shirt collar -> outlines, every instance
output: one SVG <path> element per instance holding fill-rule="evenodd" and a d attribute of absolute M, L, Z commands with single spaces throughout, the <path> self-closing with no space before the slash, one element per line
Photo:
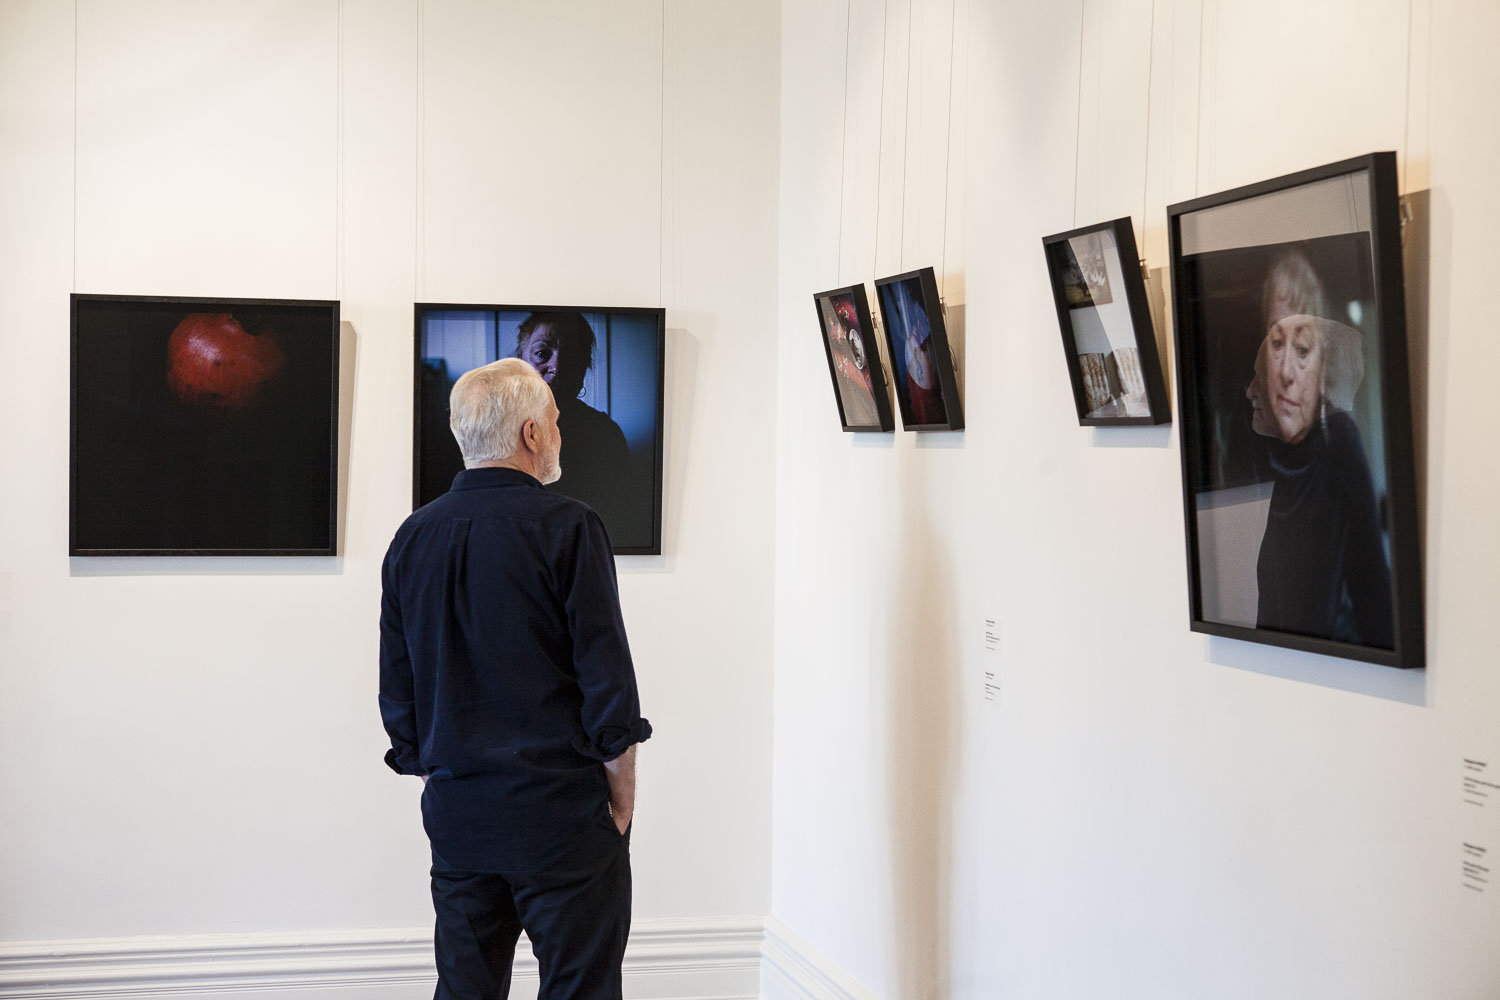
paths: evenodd
<path fill-rule="evenodd" d="M 511 486 L 528 486 L 541 489 L 542 484 L 532 476 L 519 470 L 502 467 L 486 467 L 463 470 L 457 474 L 452 485 L 451 490 L 464 490 Z"/>

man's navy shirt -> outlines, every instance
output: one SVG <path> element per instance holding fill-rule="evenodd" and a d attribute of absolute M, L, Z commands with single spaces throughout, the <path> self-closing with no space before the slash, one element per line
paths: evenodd
<path fill-rule="evenodd" d="M 386 762 L 399 773 L 430 776 L 423 797 L 423 820 L 435 853 L 451 867 L 480 872 L 527 872 L 546 868 L 596 823 L 609 823 L 607 778 L 602 764 L 651 734 L 642 715 L 620 607 L 611 545 L 599 515 L 577 500 L 545 491 L 535 478 L 513 469 L 487 468 L 461 471 L 448 493 L 415 512 L 399 528 L 386 555 L 382 575 L 380 708 L 392 745 Z"/>

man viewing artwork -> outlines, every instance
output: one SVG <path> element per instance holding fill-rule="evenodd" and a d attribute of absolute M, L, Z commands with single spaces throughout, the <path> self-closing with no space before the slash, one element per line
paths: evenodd
<path fill-rule="evenodd" d="M 619 602 L 610 541 L 599 515 L 580 501 L 541 488 L 561 476 L 559 410 L 548 384 L 528 362 L 511 357 L 469 371 L 452 387 L 449 422 L 465 462 L 450 491 L 414 512 L 399 528 L 385 558 L 380 626 L 380 709 L 392 745 L 385 762 L 397 772 L 423 777 L 422 817 L 432 850 L 431 888 L 436 918 L 437 1000 L 491 1000 L 508 996 L 515 945 L 524 928 L 540 965 L 540 1000 L 621 1000 L 622 960 L 630 924 L 631 884 L 628 844 L 634 806 L 636 744 L 651 736 L 650 724 L 642 715 Z"/>

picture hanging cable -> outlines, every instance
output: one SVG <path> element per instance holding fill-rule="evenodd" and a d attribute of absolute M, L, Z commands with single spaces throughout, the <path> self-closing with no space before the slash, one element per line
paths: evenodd
<path fill-rule="evenodd" d="M 344 0 L 339 0 L 337 7 L 337 31 L 335 93 L 335 134 L 336 140 L 335 199 L 335 299 L 343 300 L 345 269 L 344 231 L 345 204 L 343 194 L 344 152 Z"/>
<path fill-rule="evenodd" d="M 905 100 L 903 130 L 903 150 L 901 200 L 901 215 L 898 241 L 898 269 L 905 271 L 904 259 L 905 244 L 904 239 L 904 226 L 906 214 L 906 199 L 908 183 L 908 162 L 910 111 L 911 69 L 914 34 L 914 15 L 916 0 L 908 0 L 907 68 L 905 86 Z"/>
<path fill-rule="evenodd" d="M 665 128 L 667 47 L 665 18 L 666 0 L 662 0 L 660 10 L 661 61 L 659 85 L 660 89 L 659 124 L 659 184 L 658 201 L 659 215 L 658 238 L 658 306 L 665 308 L 664 279 L 665 216 L 665 158 L 666 136 Z"/>
<path fill-rule="evenodd" d="M 953 90 L 957 10 L 958 0 L 952 0 L 950 7 L 950 42 L 948 94 L 948 111 L 945 146 L 944 199 L 940 281 L 941 281 L 940 297 L 946 306 L 946 268 L 947 232 L 949 213 L 949 198 L 951 162 Z"/>
<path fill-rule="evenodd" d="M 881 187 L 881 170 L 883 163 L 884 86 L 887 66 L 888 14 L 889 0 L 884 0 L 882 21 L 882 56 L 880 94 L 878 116 L 878 130 L 876 164 L 877 168 L 875 191 L 874 245 L 872 253 L 872 268 L 878 272 L 879 264 L 878 252 L 880 229 Z"/>
<path fill-rule="evenodd" d="M 1200 21 L 1197 84 L 1195 138 L 1195 173 L 1194 198 L 1198 197 L 1201 193 L 1200 177 L 1203 94 L 1203 77 L 1204 25 L 1207 17 L 1201 5 L 1199 10 Z"/>
<path fill-rule="evenodd" d="M 843 94 L 839 197 L 839 213 L 835 276 L 835 285 L 842 286 L 842 242 L 845 196 L 848 107 L 848 92 L 850 41 L 852 22 L 852 0 L 846 2 L 846 44 L 844 58 L 844 90 Z"/>
<path fill-rule="evenodd" d="M 1078 226 L 1078 204 L 1079 166 L 1081 158 L 1081 113 L 1085 30 L 1086 22 L 1087 0 L 1083 0 L 1080 6 L 1080 16 L 1077 100 L 1075 128 L 1075 174 L 1074 179 L 1072 229 Z"/>
<path fill-rule="evenodd" d="M 421 302 L 426 296 L 425 267 L 425 241 L 423 188 L 425 177 L 424 118 L 425 112 L 425 0 L 419 0 L 416 9 L 416 36 L 417 44 L 415 131 L 416 144 L 414 170 L 415 189 L 414 206 L 414 281 L 416 288 L 416 299 Z"/>
<path fill-rule="evenodd" d="M 1145 127 L 1145 150 L 1143 170 L 1143 186 L 1141 228 L 1139 244 L 1139 251 L 1144 254 L 1145 248 L 1145 233 L 1147 225 L 1147 202 L 1148 194 L 1151 108 L 1151 92 L 1154 68 L 1154 25 L 1156 2 L 1152 0 L 1150 23 L 1148 34 L 1148 76 L 1145 95 L 1146 110 Z M 1141 259 L 1144 274 L 1144 255 Z"/>
<path fill-rule="evenodd" d="M 74 5 L 73 60 L 73 133 L 72 166 L 73 170 L 72 185 L 72 279 L 71 291 L 76 292 L 78 287 L 78 173 L 79 147 L 78 141 L 79 129 L 79 6 L 76 0 Z"/>
<path fill-rule="evenodd" d="M 1401 163 L 1402 178 L 1398 186 L 1400 194 L 1409 194 L 1408 182 L 1409 178 L 1411 106 L 1414 35 L 1414 0 L 1408 0 L 1408 45 L 1407 45 L 1404 130 Z M 1403 222 L 1405 217 L 1406 210 L 1403 206 Z"/>

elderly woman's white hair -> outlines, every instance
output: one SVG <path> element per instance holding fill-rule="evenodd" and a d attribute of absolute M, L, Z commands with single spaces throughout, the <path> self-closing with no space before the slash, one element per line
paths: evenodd
<path fill-rule="evenodd" d="M 1285 313 L 1309 315 L 1324 318 L 1328 315 L 1322 282 L 1307 257 L 1299 251 L 1288 251 L 1275 260 L 1262 288 L 1262 313 L 1263 325 L 1270 326 L 1277 302 L 1281 303 Z"/>
<path fill-rule="evenodd" d="M 531 365 L 519 358 L 506 358 L 467 372 L 455 384 L 450 394 L 450 427 L 459 446 L 466 468 L 507 461 L 517 450 L 522 428 L 528 420 L 545 421 L 552 396 L 549 386 Z"/>
<path fill-rule="evenodd" d="M 1319 319 L 1316 329 L 1323 347 L 1324 369 L 1321 390 L 1328 403 L 1346 412 L 1352 411 L 1356 392 L 1364 377 L 1363 343 L 1360 331 L 1330 318 L 1322 282 L 1307 257 L 1298 251 L 1290 251 L 1276 258 L 1262 289 L 1262 316 L 1264 325 L 1269 326 L 1279 305 L 1283 313 L 1313 316 Z"/>

